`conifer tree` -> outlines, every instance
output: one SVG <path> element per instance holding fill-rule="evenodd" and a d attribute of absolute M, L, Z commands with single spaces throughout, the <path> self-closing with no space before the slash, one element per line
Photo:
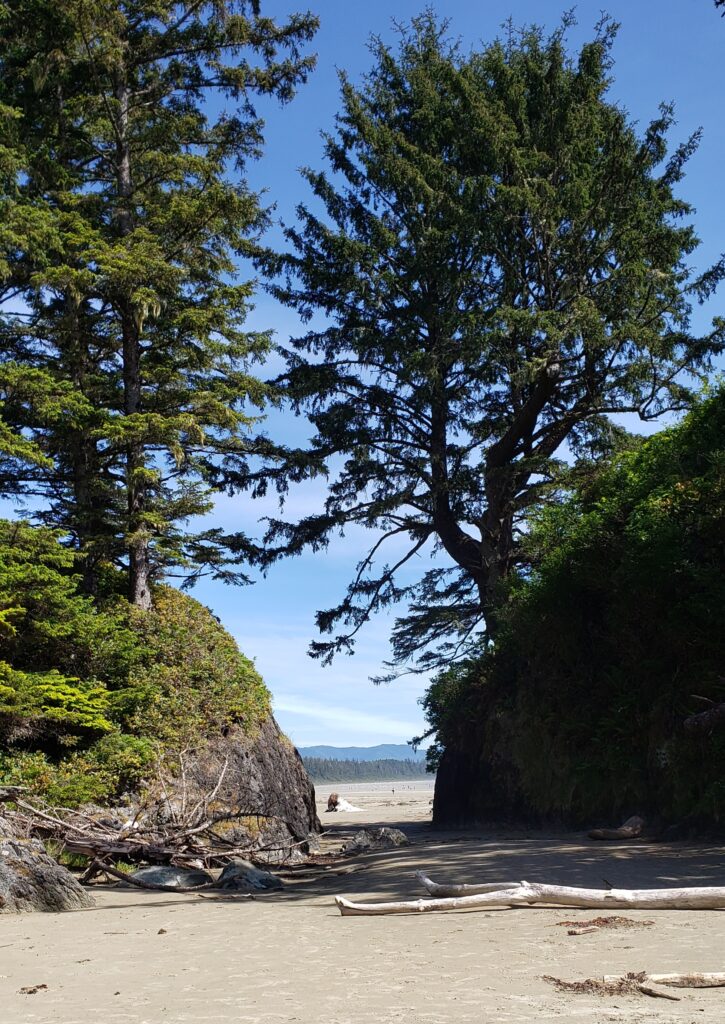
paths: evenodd
<path fill-rule="evenodd" d="M 299 208 L 299 225 L 286 231 L 292 253 L 267 255 L 262 262 L 277 276 L 273 291 L 306 319 L 324 313 L 327 323 L 293 340 L 283 382 L 291 402 L 315 424 L 312 457 L 328 461 L 332 484 L 323 510 L 296 523 L 279 520 L 270 525 L 268 560 L 324 546 L 332 534 L 352 525 L 373 529 L 377 536 L 338 607 L 318 613 L 318 627 L 333 639 L 313 644 L 312 653 L 325 658 L 351 648 L 355 634 L 377 609 L 404 600 L 410 607 L 392 634 L 397 661 L 421 655 L 424 666 L 463 650 L 483 619 L 493 636 L 502 582 L 524 559 L 518 540 L 530 509 L 561 486 L 561 446 L 580 456 L 607 452 L 621 429 L 613 417 L 632 412 L 645 421 L 688 405 L 691 386 L 723 345 L 723 323 L 699 338 L 690 329 L 691 302 L 709 296 L 724 272 L 720 264 L 698 279 L 686 264 L 698 243 L 677 187 L 697 135 L 666 156 L 674 112 L 667 106 L 641 134 L 608 94 L 615 26 L 606 22 L 574 58 L 566 53 L 566 24 L 549 38 L 537 29 L 516 32 L 467 56 L 446 40 L 446 29 L 430 12 L 402 32 L 399 49 L 373 41 L 374 66 L 359 89 L 342 75 L 342 110 L 324 148 L 333 175 L 306 171 L 316 205 Z M 419 554 L 442 548 L 447 564 L 416 572 Z"/>
<path fill-rule="evenodd" d="M 53 468 L 53 462 L 32 437 L 18 429 L 30 415 L 38 423 L 58 425 L 68 410 L 82 407 L 82 397 L 65 383 L 56 379 L 52 373 L 37 367 L 22 367 L 8 358 L 0 363 L 0 495 L 14 497 L 28 491 L 33 481 L 46 476 Z M 0 104 L 0 307 L 12 304 L 23 291 L 28 282 L 31 265 L 42 259 L 53 239 L 55 230 L 53 211 L 42 203 L 28 205 L 22 201 L 20 182 L 27 171 L 27 155 L 20 139 L 21 110 Z M 5 343 L 8 334 L 2 332 L 0 339 Z"/>
<path fill-rule="evenodd" d="M 174 566 L 189 577 L 207 570 L 228 579 L 244 552 L 244 538 L 224 538 L 218 530 L 189 534 L 183 524 L 210 509 L 210 474 L 215 456 L 246 452 L 251 407 L 264 405 L 267 390 L 250 372 L 250 363 L 265 353 L 269 337 L 243 329 L 253 286 L 238 281 L 237 261 L 266 220 L 259 198 L 245 183 L 245 164 L 261 154 L 262 126 L 251 101 L 258 94 L 289 100 L 314 63 L 299 50 L 312 37 L 317 21 L 310 15 L 294 15 L 283 25 L 261 14 L 259 0 L 7 0 L 0 9 L 0 102 L 20 114 L 17 131 L 28 161 L 17 183 L 18 203 L 27 211 L 47 209 L 53 217 L 53 235 L 40 257 L 21 232 L 6 278 L 25 305 L 6 309 L 4 358 L 17 366 L 49 373 L 85 399 L 84 406 L 50 428 L 27 407 L 17 409 L 18 423 L 54 465 L 35 487 L 48 499 L 45 521 L 68 529 L 86 565 L 86 586 L 92 590 L 97 562 L 111 559 L 128 565 L 130 601 L 148 608 L 152 576 Z"/>

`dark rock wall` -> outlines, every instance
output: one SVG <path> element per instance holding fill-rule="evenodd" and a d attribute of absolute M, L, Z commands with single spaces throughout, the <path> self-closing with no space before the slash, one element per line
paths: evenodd
<path fill-rule="evenodd" d="M 218 811 L 227 808 L 238 812 L 243 821 L 231 823 L 222 833 L 228 838 L 267 854 L 269 860 L 283 859 L 279 854 L 293 847 L 299 857 L 316 845 L 316 835 L 321 829 L 315 806 L 315 793 L 299 754 L 291 742 L 280 730 L 271 714 L 253 734 L 247 735 L 238 727 L 232 727 L 225 735 L 213 739 L 193 756 L 185 769 L 192 789 L 186 799 L 197 799 L 213 791 L 223 771 L 223 780 L 214 797 L 214 809 Z"/>
<path fill-rule="evenodd" d="M 78 882 L 71 873 L 50 858 L 39 840 L 21 838 L 14 833 L 7 819 L 0 817 L 0 914 L 30 911 L 62 911 L 82 909 L 93 905 L 93 898 Z"/>
<path fill-rule="evenodd" d="M 436 776 L 433 810 L 433 826 L 437 828 L 463 828 L 489 824 L 544 824 L 544 819 L 524 800 L 516 769 L 509 761 L 492 751 L 482 738 L 480 729 L 472 723 L 469 728 L 459 730 L 459 735 L 444 748 Z"/>

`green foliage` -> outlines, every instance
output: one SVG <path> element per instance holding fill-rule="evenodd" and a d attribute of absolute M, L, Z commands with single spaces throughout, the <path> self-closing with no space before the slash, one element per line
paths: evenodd
<path fill-rule="evenodd" d="M 141 612 L 113 593 L 119 578 L 107 577 L 105 596 L 98 605 L 79 593 L 79 577 L 73 571 L 73 552 L 60 544 L 55 532 L 19 522 L 0 521 L 0 781 L 28 786 L 50 800 L 67 805 L 111 799 L 126 788 L 140 784 L 156 760 L 167 750 L 179 751 L 236 722 L 250 732 L 269 714 L 269 695 L 257 671 L 205 607 L 174 589 L 158 587 L 153 611 Z"/>
<path fill-rule="evenodd" d="M 666 430 L 616 458 L 611 466 L 565 503 L 540 514 L 528 542 L 536 572 L 513 585 L 496 646 L 480 660 L 442 675 L 429 692 L 425 708 L 443 746 L 477 759 L 494 778 L 487 781 L 489 799 L 539 815 L 585 821 L 597 816 L 609 821 L 633 811 L 653 812 L 669 820 L 691 817 L 708 822 L 725 820 L 725 789 L 722 782 L 725 734 L 693 738 L 683 728 L 683 719 L 707 706 L 702 700 L 725 701 L 725 641 L 720 620 L 725 597 L 725 390 L 699 403 L 679 426 Z"/>
<path fill-rule="evenodd" d="M 270 345 L 268 334 L 244 330 L 253 284 L 239 280 L 237 261 L 267 220 L 259 198 L 245 182 L 245 165 L 262 153 L 262 125 L 250 101 L 260 94 L 288 101 L 315 63 L 300 51 L 315 33 L 316 18 L 294 14 L 283 24 L 261 14 L 256 0 L 116 0 L 100 5 L 78 0 L 8 0 L 0 9 L 0 213 L 7 214 L 0 236 L 0 319 L 3 358 L 21 375 L 26 392 L 33 374 L 78 396 L 74 406 L 52 416 L 14 392 L 4 403 L 0 445 L 11 451 L 7 471 L 17 490 L 45 497 L 41 521 L 69 531 L 82 558 L 85 588 L 93 593 L 100 564 L 110 560 L 129 569 L 131 600 L 147 608 L 150 582 L 170 567 L 191 581 L 204 571 L 229 581 L 242 578 L 237 567 L 246 555 L 246 540 L 213 530 L 191 533 L 186 521 L 210 511 L 214 461 L 254 448 L 248 434 L 270 392 L 251 372 Z"/>
<path fill-rule="evenodd" d="M 198 735 L 239 722 L 249 731 L 269 712 L 269 695 L 252 662 L 240 653 L 233 639 L 201 604 L 171 588 L 159 588 L 151 614 L 131 609 L 130 619 L 142 656 L 130 675 L 128 687 L 116 692 L 111 699 L 119 719 L 135 732 L 150 735 L 176 750 L 192 744 Z"/>
<path fill-rule="evenodd" d="M 324 150 L 332 173 L 304 172 L 315 199 L 286 234 L 293 252 L 263 257 L 265 268 L 279 275 L 274 293 L 307 320 L 321 312 L 325 320 L 294 340 L 283 384 L 294 407 L 309 414 L 316 429 L 309 456 L 312 472 L 326 464 L 332 481 L 323 509 L 299 522 L 271 523 L 269 559 L 319 548 L 348 525 L 374 530 L 376 538 L 338 606 L 318 613 L 318 627 L 333 638 L 312 645 L 312 653 L 325 658 L 352 647 L 356 633 L 377 609 L 406 600 L 411 607 L 392 633 L 396 662 L 445 663 L 474 645 L 481 617 L 494 636 L 502 581 L 528 560 L 520 541 L 529 513 L 561 486 L 563 468 L 556 455 L 564 442 L 579 456 L 600 457 L 619 445 L 621 432 L 611 417 L 627 410 L 649 420 L 667 409 L 686 409 L 689 399 L 683 367 L 698 377 L 723 345 L 724 323 L 698 338 L 690 330 L 691 303 L 710 294 L 723 275 L 724 263 L 697 279 L 686 268 L 698 241 L 689 222 L 691 208 L 678 196 L 685 163 L 698 144 L 696 135 L 667 155 L 673 112 L 668 106 L 642 131 L 609 96 L 615 26 L 605 20 L 578 53 L 567 54 L 565 25 L 548 37 L 536 28 L 515 32 L 468 55 L 447 39 L 445 29 L 430 11 L 402 30 L 397 48 L 373 40 L 374 66 L 358 88 L 342 74 L 342 107 Z M 272 476 L 280 487 L 300 470 L 299 454 L 285 466 L 240 479 L 263 490 Z M 443 548 L 441 567 L 420 574 L 418 554 Z"/>
<path fill-rule="evenodd" d="M 425 777 L 428 771 L 425 762 L 406 759 L 383 759 L 362 761 L 313 757 L 303 757 L 305 767 L 313 782 L 343 782 L 413 780 Z"/>

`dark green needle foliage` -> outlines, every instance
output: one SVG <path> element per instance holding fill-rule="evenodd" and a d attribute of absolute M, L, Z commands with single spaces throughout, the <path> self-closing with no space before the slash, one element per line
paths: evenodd
<path fill-rule="evenodd" d="M 270 395 L 251 370 L 268 348 L 269 337 L 244 330 L 253 285 L 240 281 L 237 262 L 266 221 L 265 211 L 244 178 L 247 162 L 261 155 L 262 125 L 252 104 L 257 95 L 289 100 L 314 63 L 300 51 L 317 27 L 312 15 L 296 15 L 280 25 L 261 11 L 258 0 L 8 0 L 0 5 L 0 124 L 9 144 L 0 151 L 3 208 L 11 215 L 0 235 L 0 270 L 5 288 L 2 322 L 2 395 L 6 422 L 32 449 L 11 453 L 16 492 L 43 499 L 44 521 L 67 531 L 83 564 L 86 589 L 93 593 L 104 562 L 127 565 L 130 601 L 148 608 L 151 582 L 169 569 L 191 579 L 204 572 L 232 580 L 247 548 L 243 537 L 228 538 L 215 529 L 193 534 L 184 524 L 211 508 L 210 467 L 217 456 L 248 452 L 250 426 Z M 40 374 L 54 382 L 55 409 L 39 409 L 30 389 Z M 6 387 L 7 374 L 16 374 L 17 386 Z"/>
<path fill-rule="evenodd" d="M 311 417 L 315 429 L 312 458 L 328 463 L 331 485 L 323 510 L 298 522 L 272 522 L 269 559 L 325 546 L 331 535 L 346 528 L 371 528 L 377 537 L 338 606 L 318 614 L 318 626 L 331 640 L 313 644 L 313 654 L 325 657 L 351 648 L 357 631 L 375 610 L 403 600 L 410 609 L 394 628 L 393 643 L 397 663 L 418 655 L 425 667 L 465 650 L 484 617 L 493 637 L 504 579 L 527 559 L 519 539 L 531 510 L 560 488 L 562 445 L 576 456 L 593 458 L 620 445 L 622 432 L 611 417 L 628 411 L 647 421 L 690 402 L 689 385 L 723 346 L 723 325 L 698 338 L 690 329 L 691 302 L 709 296 L 722 275 L 722 265 L 697 279 L 687 267 L 697 241 L 678 187 L 698 136 L 667 153 L 674 112 L 665 106 L 651 124 L 639 129 L 608 96 L 615 26 L 606 21 L 576 55 L 566 52 L 565 25 L 549 37 L 537 29 L 515 32 L 469 55 L 447 40 L 447 29 L 429 12 L 402 31 L 397 49 L 373 40 L 373 68 L 358 88 L 342 74 L 342 109 L 324 145 L 330 172 L 304 172 L 315 199 L 287 232 L 292 254 L 268 254 L 262 262 L 277 275 L 274 293 L 312 323 L 309 331 L 293 341 L 282 383 L 293 406 Z M 424 559 L 436 547 L 445 553 L 439 566 L 426 572 Z"/>

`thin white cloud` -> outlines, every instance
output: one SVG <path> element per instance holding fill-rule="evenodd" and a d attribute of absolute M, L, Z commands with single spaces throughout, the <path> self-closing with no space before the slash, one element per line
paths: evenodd
<path fill-rule="evenodd" d="M 325 704 L 286 694 L 276 694 L 274 701 L 274 711 L 297 715 L 314 720 L 314 724 L 322 726 L 329 737 L 339 731 L 354 729 L 356 733 L 370 733 L 379 738 L 390 738 L 404 743 L 421 729 L 421 720 L 393 719 L 386 715 L 379 715 L 355 709 Z"/>

